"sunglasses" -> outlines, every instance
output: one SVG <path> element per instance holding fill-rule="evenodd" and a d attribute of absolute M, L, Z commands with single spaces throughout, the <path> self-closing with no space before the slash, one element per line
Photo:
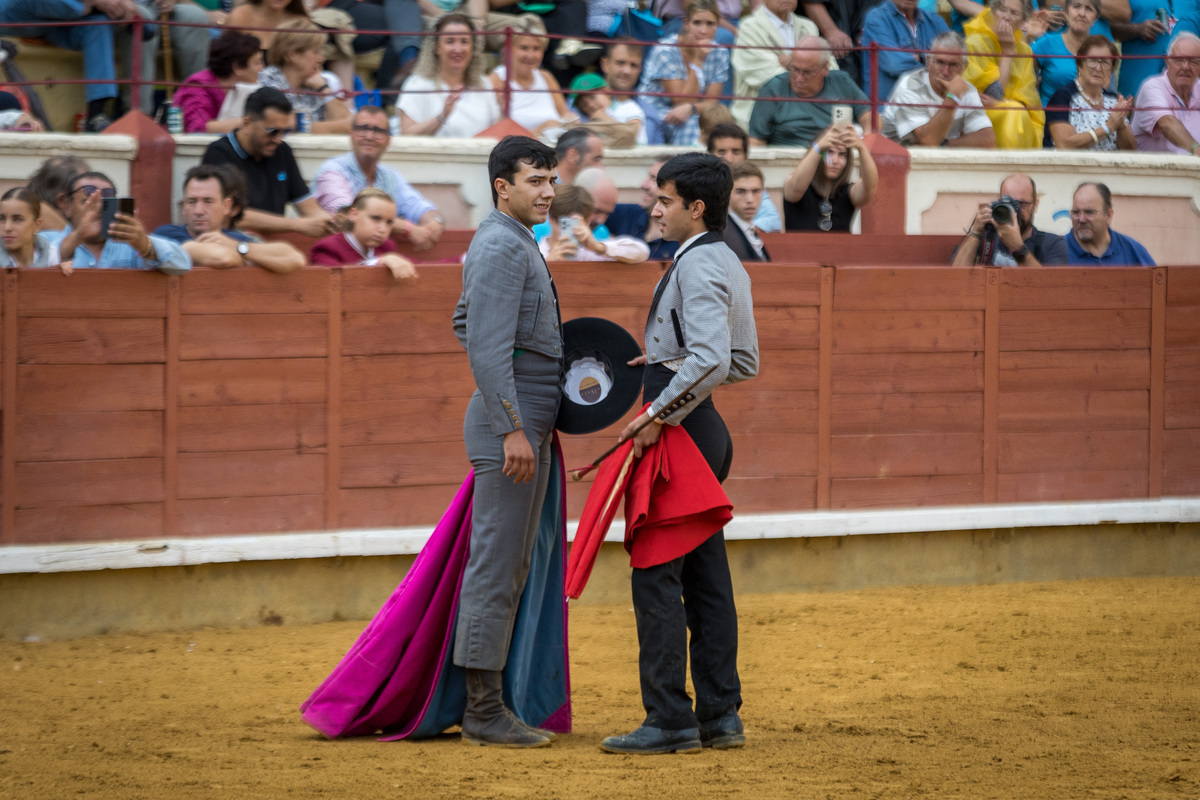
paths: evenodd
<path fill-rule="evenodd" d="M 383 136 L 390 135 L 390 130 L 376 126 L 363 124 L 356 124 L 352 126 L 352 131 L 356 133 Z"/>
<path fill-rule="evenodd" d="M 99 187 L 89 184 L 84 184 L 74 189 L 70 193 L 82 192 L 85 198 L 89 197 L 99 190 L 103 198 L 113 198 L 117 196 L 115 188 L 109 187 Z"/>
<path fill-rule="evenodd" d="M 282 138 L 287 136 L 294 132 L 294 128 L 276 128 L 278 127 L 267 128 L 256 122 L 254 124 L 259 127 L 268 138 Z"/>

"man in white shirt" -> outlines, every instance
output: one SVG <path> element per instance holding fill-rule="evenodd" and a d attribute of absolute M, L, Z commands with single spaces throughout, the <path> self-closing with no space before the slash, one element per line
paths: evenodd
<path fill-rule="evenodd" d="M 898 80 L 883 114 L 883 133 L 903 145 L 996 148 L 995 135 L 977 91 L 963 77 L 967 61 L 964 39 L 953 33 L 945 33 L 933 40 L 927 66 L 904 75 Z"/>
<path fill-rule="evenodd" d="M 741 162 L 730 165 L 733 184 L 729 205 L 728 220 L 723 233 L 724 241 L 741 261 L 769 261 L 770 257 L 755 228 L 754 221 L 764 197 L 764 178 L 760 169 L 752 163 Z"/>

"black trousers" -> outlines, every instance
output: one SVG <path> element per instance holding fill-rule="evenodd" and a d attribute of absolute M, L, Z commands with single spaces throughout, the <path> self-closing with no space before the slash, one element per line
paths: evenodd
<path fill-rule="evenodd" d="M 639 641 L 639 667 L 642 698 L 647 714 L 644 725 L 677 731 L 716 719 L 741 707 L 740 680 L 737 671 L 737 617 L 723 534 L 719 531 L 693 551 L 670 562 L 650 568 L 632 570 L 632 594 Z M 692 410 L 680 426 L 688 432 L 720 482 L 727 478 L 732 460 L 732 440 L 710 396 Z M 658 364 L 647 367 L 643 400 L 652 400 L 667 386 L 674 373 Z M 686 673 L 690 651 L 693 686 L 696 694 L 694 709 L 686 690 Z"/>

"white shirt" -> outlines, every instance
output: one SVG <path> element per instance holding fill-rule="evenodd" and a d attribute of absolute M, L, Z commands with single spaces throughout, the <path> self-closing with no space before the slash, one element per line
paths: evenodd
<path fill-rule="evenodd" d="M 763 243 L 759 237 L 754 227 L 753 222 L 746 222 L 737 213 L 731 212 L 727 215 L 739 228 L 745 236 L 759 258 L 764 258 Z"/>
<path fill-rule="evenodd" d="M 633 99 L 628 99 L 624 101 L 614 101 L 609 110 L 609 114 L 615 121 L 623 123 L 635 120 L 641 123 L 636 138 L 636 143 L 642 145 L 648 144 L 645 123 L 645 113 L 641 106 Z"/>
<path fill-rule="evenodd" d="M 500 120 L 500 109 L 491 86 L 463 92 L 445 122 L 434 135 L 438 137 L 457 138 L 472 138 Z M 433 80 L 414 74 L 405 79 L 397 109 L 405 114 L 413 121 L 419 123 L 432 119 L 441 114 L 450 91 L 448 86 L 440 80 Z M 415 92 L 433 90 L 429 93 L 416 94 Z"/>
<path fill-rule="evenodd" d="M 917 144 L 913 132 L 930 121 L 945 99 L 932 89 L 927 69 L 922 68 L 901 76 L 895 85 L 890 100 L 883 113 L 883 134 L 903 145 Z M 976 89 L 968 85 L 968 90 L 960 99 L 946 139 L 954 139 L 992 126 Z"/>

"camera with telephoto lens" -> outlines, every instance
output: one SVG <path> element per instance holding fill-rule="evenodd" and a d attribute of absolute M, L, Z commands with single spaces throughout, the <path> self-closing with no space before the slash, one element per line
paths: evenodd
<path fill-rule="evenodd" d="M 992 220 L 999 225 L 1006 225 L 1015 224 L 1018 219 L 1019 209 L 1019 203 L 1010 196 L 1006 195 L 991 203 Z"/>

